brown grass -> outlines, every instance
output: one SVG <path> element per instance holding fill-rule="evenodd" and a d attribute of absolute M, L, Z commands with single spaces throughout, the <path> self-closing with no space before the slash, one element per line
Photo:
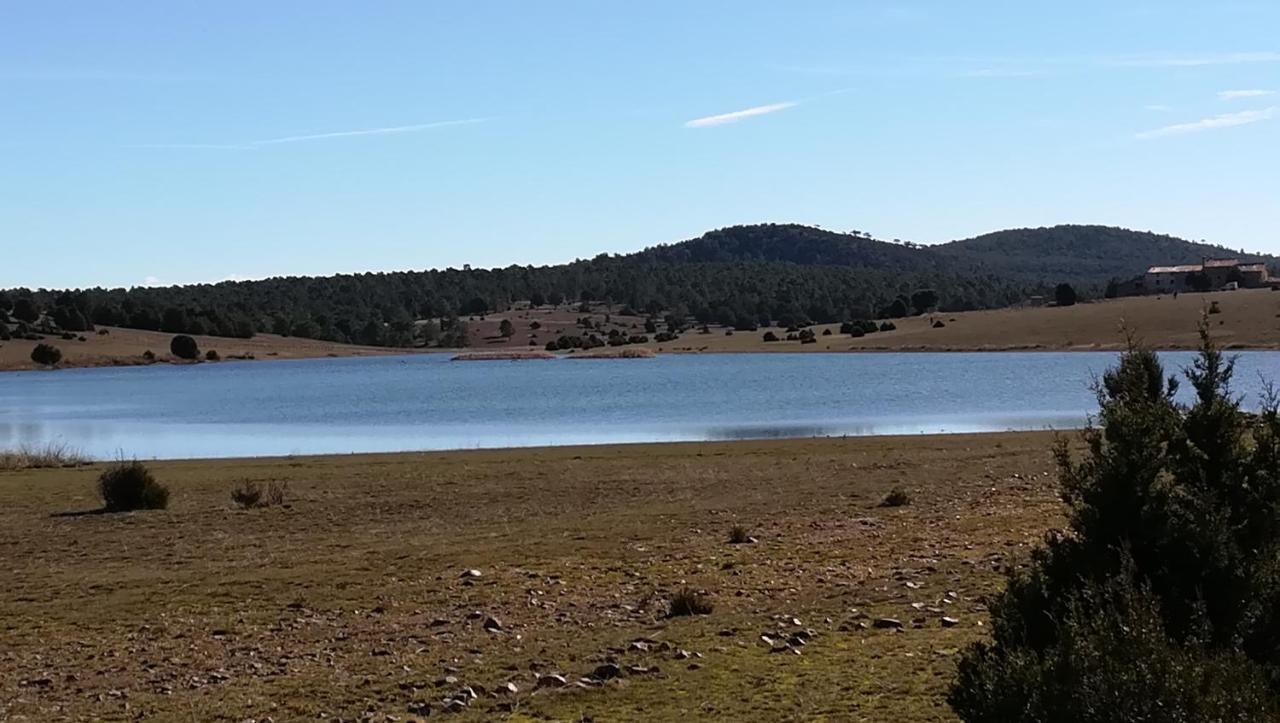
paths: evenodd
<path fill-rule="evenodd" d="M 14 450 L 0 450 L 0 471 L 14 471 L 34 469 L 77 467 L 88 463 L 88 458 L 75 448 L 60 442 L 50 442 L 44 445 L 23 445 Z"/>
<path fill-rule="evenodd" d="M 4 584 L 0 586 L 0 719 L 300 720 L 407 717 L 423 703 L 440 713 L 442 699 L 464 685 L 483 692 L 457 719 L 646 720 L 953 720 L 942 700 L 960 648 L 985 634 L 983 598 L 1062 515 L 1051 481 L 1050 434 L 1021 434 L 689 444 L 150 463 L 173 492 L 168 510 L 122 515 L 50 516 L 97 508 L 93 468 L 30 470 L 0 474 L 0 549 L 4 550 Z M 228 479 L 289 483 L 289 504 L 244 514 L 228 504 Z M 560 672 L 571 684 L 607 662 L 617 662 L 622 675 L 607 684 L 533 691 L 537 676 Z M 667 618 L 667 603 L 683 587 L 706 592 L 715 605 L 709 615 Z M 910 507 L 880 508 L 884 495 L 908 478 L 919 495 Z M 723 532 L 740 520 L 752 520 L 759 543 L 727 546 Z M 865 623 L 879 616 L 903 619 L 904 632 L 878 630 Z M 510 681 L 518 693 L 489 694 Z M 802 630 L 807 644 L 786 645 Z M 944 614 L 962 622 L 942 628 Z M 436 688 L 446 674 L 458 683 Z"/>
<path fill-rule="evenodd" d="M 110 327 L 108 334 L 102 335 L 95 332 L 84 332 L 85 341 L 64 340 L 51 336 L 44 341 L 58 347 L 63 353 L 60 368 L 143 365 L 151 362 L 142 357 L 148 349 L 156 353 L 156 362 L 179 363 L 168 352 L 172 334 L 150 331 Z M 242 357 L 252 357 L 256 360 L 359 356 L 409 353 L 413 350 L 367 347 L 266 334 L 261 334 L 249 339 L 203 336 L 195 336 L 202 358 L 209 349 L 217 351 L 222 361 L 201 363 L 228 363 Z M 18 370 L 39 368 L 30 360 L 30 352 L 39 341 L 15 340 L 0 343 L 0 370 Z"/>

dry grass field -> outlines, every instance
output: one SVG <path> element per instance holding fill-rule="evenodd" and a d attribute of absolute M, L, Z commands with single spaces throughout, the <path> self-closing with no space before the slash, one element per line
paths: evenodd
<path fill-rule="evenodd" d="M 456 720 L 953 720 L 943 700 L 960 648 L 985 635 L 983 597 L 998 587 L 1002 567 L 1019 562 L 1047 528 L 1061 524 L 1046 433 L 626 446 L 253 460 L 161 462 L 150 466 L 172 492 L 169 510 L 131 513 L 60 515 L 94 510 L 97 467 L 0 472 L 0 720 L 409 720 L 443 715 L 446 699 L 466 698 Z M 231 504 L 231 489 L 246 480 L 288 484 L 285 505 L 244 511 Z M 705 593 L 711 614 L 668 618 L 670 599 L 685 586 Z M 879 506 L 895 486 L 910 493 L 909 506 Z M 730 545 L 731 529 L 740 525 L 757 541 Z M 902 628 L 876 626 L 880 617 L 898 620 Z"/>
<path fill-rule="evenodd" d="M 142 357 L 145 351 L 152 351 L 159 362 L 174 361 L 168 350 L 173 334 L 159 332 L 111 327 L 104 336 L 96 332 L 82 332 L 83 340 L 67 340 L 51 335 L 43 341 L 59 348 L 63 354 L 62 367 L 83 367 L 138 365 L 149 363 Z M 258 360 L 341 356 L 345 357 L 407 352 L 402 350 L 359 346 L 266 334 L 261 334 L 249 339 L 203 336 L 194 336 L 202 353 L 214 349 L 225 359 L 232 356 L 250 356 Z M 29 369 L 36 368 L 29 356 L 38 341 L 16 340 L 0 342 L 0 370 Z"/>
<path fill-rule="evenodd" d="M 1005 350 L 1112 350 L 1124 348 L 1125 342 L 1121 329 L 1124 324 L 1157 349 L 1195 349 L 1198 342 L 1196 326 L 1203 310 L 1216 301 L 1221 312 L 1210 317 L 1214 335 L 1227 348 L 1280 349 L 1280 294 L 1264 290 L 1242 290 L 1230 292 L 1135 297 L 1078 304 L 1071 307 L 1037 307 L 937 314 L 894 320 L 897 330 L 855 338 L 839 334 L 839 324 L 814 326 L 817 342 L 803 345 L 798 341 L 763 342 L 763 333 L 771 331 L 784 340 L 787 332 L 774 327 L 728 335 L 725 328 L 712 326 L 709 334 L 690 329 L 674 342 L 651 342 L 645 347 L 664 352 L 1000 351 Z M 566 307 L 515 311 L 472 322 L 474 348 L 527 346 L 530 334 L 536 335 L 537 349 L 559 333 L 581 334 L 574 321 L 584 315 Z M 617 328 L 625 332 L 643 334 L 643 318 L 612 316 L 606 328 Z M 497 335 L 502 318 L 510 318 L 518 331 L 509 341 Z M 605 309 L 598 306 L 590 318 L 603 322 Z M 540 329 L 529 328 L 534 320 L 540 321 Z M 936 320 L 945 326 L 935 329 Z"/>

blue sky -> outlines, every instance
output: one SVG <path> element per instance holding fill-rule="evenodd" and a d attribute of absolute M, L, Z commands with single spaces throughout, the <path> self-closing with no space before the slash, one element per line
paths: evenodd
<path fill-rule="evenodd" d="M 797 222 L 930 243 L 1006 228 L 1071 222 L 1114 224 L 1280 254 L 1280 2 L 1048 2 L 623 1 L 195 2 L 12 1 L 0 5 L 0 287 L 123 286 L 357 271 L 553 263 L 692 237 L 714 227 L 760 221 Z"/>

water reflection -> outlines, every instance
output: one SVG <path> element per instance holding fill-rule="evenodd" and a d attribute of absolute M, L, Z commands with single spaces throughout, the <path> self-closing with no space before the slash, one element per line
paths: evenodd
<path fill-rule="evenodd" d="M 0 374 L 0 447 L 63 441 L 94 457 L 135 456 L 139 458 L 219 457 L 633 442 L 760 439 L 1025 430 L 1079 427 L 1096 405 L 1089 382 L 1116 361 L 1113 353 L 865 354 L 670 355 L 640 363 L 452 364 L 442 355 L 76 370 Z M 1240 353 L 1235 388 L 1249 406 L 1256 402 L 1262 378 L 1280 375 L 1280 352 Z M 1193 359 L 1188 353 L 1162 354 L 1169 372 L 1180 370 Z"/>

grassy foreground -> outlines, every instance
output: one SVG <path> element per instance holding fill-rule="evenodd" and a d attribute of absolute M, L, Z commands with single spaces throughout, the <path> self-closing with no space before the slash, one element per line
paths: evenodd
<path fill-rule="evenodd" d="M 166 511 L 54 516 L 97 508 L 96 467 L 0 473 L 0 536 L 5 582 L 0 588 L 0 719 L 325 720 L 406 720 L 442 714 L 441 701 L 470 686 L 478 698 L 453 719 L 568 720 L 952 720 L 944 699 L 959 648 L 985 634 L 983 597 L 1059 517 L 1047 433 L 623 446 L 421 454 L 156 463 L 150 467 L 173 493 Z M 229 491 L 242 480 L 288 482 L 286 505 L 246 511 L 232 505 Z M 666 619 L 667 600 L 685 585 L 705 591 L 715 608 L 709 615 Z M 911 505 L 891 508 L 878 506 L 895 486 L 910 492 Z M 621 674 L 606 682 L 576 682 L 611 661 Z M 729 545 L 730 530 L 740 523 L 758 542 Z M 534 690 L 539 677 L 555 673 L 570 684 Z M 882 616 L 902 621 L 901 631 L 874 625 Z M 781 644 L 799 630 L 808 644 Z"/>

